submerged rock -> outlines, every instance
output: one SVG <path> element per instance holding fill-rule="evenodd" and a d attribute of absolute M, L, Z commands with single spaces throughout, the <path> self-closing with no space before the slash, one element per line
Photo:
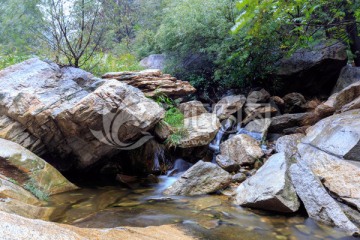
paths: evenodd
<path fill-rule="evenodd" d="M 187 196 L 200 195 L 204 194 L 213 193 L 226 187 L 231 183 L 231 175 L 227 172 L 215 164 L 207 162 L 199 161 L 184 173 L 177 181 L 164 191 L 164 195 L 183 195 Z"/>
<path fill-rule="evenodd" d="M 229 118 L 231 115 L 241 110 L 246 101 L 246 97 L 242 95 L 233 95 L 222 98 L 215 106 L 213 112 L 221 120 Z"/>
<path fill-rule="evenodd" d="M 220 146 L 220 151 L 223 156 L 226 156 L 233 160 L 237 163 L 241 165 L 250 165 L 254 163 L 257 159 L 261 158 L 264 154 L 257 141 L 251 137 L 245 134 L 239 134 L 224 142 Z"/>
<path fill-rule="evenodd" d="M 0 114 L 16 123 L 12 125 L 19 130 L 0 128 L 1 136 L 21 144 L 39 154 L 49 153 L 59 166 L 68 165 L 83 168 L 93 164 L 106 155 L 118 152 L 119 141 L 126 144 L 135 141 L 142 137 L 143 133 L 153 128 L 164 116 L 164 110 L 153 101 L 145 97 L 141 91 L 137 89 L 115 80 L 103 81 L 82 70 L 70 67 L 61 68 L 55 64 L 42 61 L 34 58 L 0 71 Z M 101 132 L 102 128 L 108 128 L 115 119 L 118 124 L 124 123 L 117 129 Z M 111 131 L 112 139 L 120 138 L 115 143 L 107 141 Z M 101 136 L 95 137 L 92 130 L 99 131 Z M 16 132 L 16 136 L 12 136 L 11 132 Z"/>
<path fill-rule="evenodd" d="M 269 158 L 262 167 L 258 170 L 256 174 L 248 179 L 239 186 L 236 192 L 236 198 L 235 200 L 236 204 L 246 207 L 256 208 L 280 212 L 295 212 L 300 208 L 300 203 L 298 199 L 294 188 L 287 174 L 288 167 L 289 164 L 284 153 L 278 153 Z"/>
<path fill-rule="evenodd" d="M 15 143 L 0 138 L 0 173 L 10 179 L 12 179 L 21 185 L 31 184 L 33 188 L 38 189 L 45 193 L 50 195 L 72 190 L 77 189 L 77 187 L 71 183 L 64 177 L 53 167 L 42 159 L 21 146 Z"/>
<path fill-rule="evenodd" d="M 188 132 L 188 136 L 182 139 L 181 140 L 178 146 L 181 148 L 190 148 L 208 145 L 215 137 L 217 133 L 221 126 L 220 122 L 215 114 L 207 113 L 200 114 L 201 115 L 184 119 L 184 127 Z"/>
<path fill-rule="evenodd" d="M 136 72 L 113 72 L 107 73 L 102 76 L 103 79 L 115 79 L 122 82 L 132 86 L 138 88 L 148 97 L 153 97 L 158 95 L 163 94 L 170 97 L 180 97 L 189 95 L 196 92 L 196 90 L 190 83 L 186 81 L 182 81 L 175 78 L 168 74 L 163 74 L 160 70 L 156 69 L 149 69 L 144 71 Z"/>

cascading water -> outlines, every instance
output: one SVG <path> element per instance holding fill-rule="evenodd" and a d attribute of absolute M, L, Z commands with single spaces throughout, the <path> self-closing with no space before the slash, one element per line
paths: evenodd
<path fill-rule="evenodd" d="M 209 148 L 215 152 L 215 153 L 219 153 L 221 140 L 223 139 L 224 135 L 227 131 L 229 129 L 233 126 L 234 122 L 235 122 L 234 119 L 230 118 L 224 121 L 221 127 L 221 128 L 217 134 L 214 140 L 210 143 Z"/>

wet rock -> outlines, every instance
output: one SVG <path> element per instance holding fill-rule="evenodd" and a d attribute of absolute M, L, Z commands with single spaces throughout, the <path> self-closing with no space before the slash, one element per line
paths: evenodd
<path fill-rule="evenodd" d="M 320 44 L 309 50 L 307 49 L 300 49 L 291 56 L 280 61 L 278 70 L 276 75 L 282 83 L 280 91 L 284 93 L 288 93 L 296 91 L 305 95 L 329 94 L 334 86 L 339 76 L 341 69 L 347 64 L 347 59 L 346 46 L 341 43 L 336 44 L 327 42 Z"/>
<path fill-rule="evenodd" d="M 184 127 L 188 132 L 188 136 L 180 140 L 179 148 L 191 148 L 195 147 L 208 145 L 215 137 L 217 133 L 221 126 L 220 122 L 215 114 L 207 113 L 200 114 L 202 115 L 184 119 Z"/>
<path fill-rule="evenodd" d="M 232 182 L 236 183 L 240 183 L 244 182 L 247 178 L 247 176 L 243 173 L 238 173 L 232 176 Z"/>
<path fill-rule="evenodd" d="M 226 156 L 221 155 L 217 155 L 216 157 L 216 161 L 219 166 L 228 172 L 233 173 L 231 172 L 236 172 L 240 169 L 240 165 L 233 160 Z"/>
<path fill-rule="evenodd" d="M 287 157 L 291 158 L 297 151 L 297 145 L 302 141 L 300 140 L 306 136 L 303 134 L 293 134 L 291 135 L 287 135 L 279 138 L 276 142 L 276 150 L 278 153 L 283 152 L 285 153 Z"/>
<path fill-rule="evenodd" d="M 183 113 L 185 118 L 193 117 L 198 116 L 204 113 L 207 113 L 207 111 L 204 106 L 200 101 L 189 101 L 191 102 L 186 102 L 179 105 L 179 110 Z"/>
<path fill-rule="evenodd" d="M 284 112 L 287 113 L 300 113 L 306 111 L 306 106 L 305 108 L 306 101 L 305 97 L 302 94 L 298 93 L 290 93 L 286 95 L 283 98 L 285 106 Z"/>
<path fill-rule="evenodd" d="M 165 60 L 166 58 L 164 54 L 152 54 L 147 57 L 143 58 L 140 62 L 140 66 L 144 67 L 148 69 L 158 69 L 163 70 L 165 66 Z"/>
<path fill-rule="evenodd" d="M 38 189 L 45 193 L 50 195 L 77 189 L 77 187 L 71 183 L 65 178 L 53 167 L 42 159 L 18 144 L 8 141 L 4 139 L 0 139 L 0 173 L 10 179 L 14 179 L 19 185 L 28 184 L 34 185 L 33 187 Z"/>
<path fill-rule="evenodd" d="M 164 195 L 185 195 L 189 196 L 206 194 L 215 192 L 219 190 L 224 188 L 230 184 L 231 180 L 231 175 L 227 172 L 218 166 L 212 163 L 200 161 L 186 171 L 177 181 L 164 191 Z"/>
<path fill-rule="evenodd" d="M 125 239 L 144 239 L 149 238 L 166 239 L 170 236 L 174 239 L 188 240 L 193 238 L 186 235 L 186 234 L 175 227 L 170 225 L 142 228 L 127 227 L 125 228 L 101 229 L 89 228 L 80 228 L 68 225 L 42 221 L 40 220 L 33 220 L 7 213 L 0 212 L 0 217 L 3 221 L 0 221 L 0 230 L 3 238 L 8 239 L 28 240 L 31 239 L 52 239 L 63 240 L 74 239 L 78 240 L 93 239 L 105 240 L 110 239 L 118 240 Z"/>
<path fill-rule="evenodd" d="M 358 67 L 352 67 L 351 65 L 347 65 L 342 69 L 338 80 L 333 90 L 333 93 L 335 93 L 339 92 L 345 88 L 352 84 L 360 81 L 360 68 Z"/>
<path fill-rule="evenodd" d="M 271 120 L 271 124 L 269 128 L 269 132 L 272 133 L 284 133 L 287 129 L 296 128 L 309 125 L 308 120 L 309 119 L 311 119 L 314 114 L 314 113 L 309 112 L 310 113 L 308 113 L 286 114 L 274 117 Z"/>
<path fill-rule="evenodd" d="M 149 69 L 144 71 L 136 72 L 113 72 L 107 73 L 102 76 L 103 79 L 115 79 L 122 82 L 132 86 L 138 88 L 148 97 L 153 97 L 162 94 L 166 95 L 170 97 L 179 97 L 186 96 L 197 91 L 190 83 L 186 81 L 182 81 L 175 78 L 168 74 L 163 74 L 160 70 L 156 69 Z"/>
<path fill-rule="evenodd" d="M 246 130 L 250 132 L 260 133 L 262 139 L 266 139 L 267 133 L 269 128 L 271 124 L 271 119 L 267 118 L 262 118 L 264 119 L 257 119 L 253 121 L 252 121 L 245 126 L 245 130 Z"/>
<path fill-rule="evenodd" d="M 105 155 L 117 153 L 120 140 L 126 147 L 128 142 L 133 142 L 143 137 L 142 133 L 152 129 L 164 116 L 164 110 L 157 104 L 143 95 L 141 91 L 118 81 L 114 80 L 103 81 L 82 70 L 69 67 L 61 68 L 55 64 L 44 62 L 38 59 L 34 58 L 0 71 L 0 115 L 4 115 L 16 122 L 31 135 L 27 138 L 31 143 L 20 140 L 27 137 L 23 134 L 17 134 L 18 138 L 15 142 L 23 143 L 33 149 L 33 145 L 46 146 L 46 152 L 53 157 L 58 165 L 67 165 L 83 168 L 93 164 Z M 120 138 L 116 143 L 108 142 L 101 130 L 107 127 L 116 117 L 118 125 L 125 121 L 117 130 L 118 136 L 110 136 L 115 139 Z M 93 136 L 96 131 L 100 132 L 99 136 Z M 4 137 L 9 134 L 2 132 Z M 106 135 L 111 134 L 106 131 Z"/>
<path fill-rule="evenodd" d="M 292 165 L 289 170 L 292 183 L 293 183 L 297 193 L 300 198 L 304 204 L 307 212 L 311 218 L 325 223 L 334 225 L 346 231 L 352 235 L 359 233 L 359 229 L 353 224 L 345 214 L 337 203 L 327 192 L 323 186 L 319 178 L 315 176 L 311 169 L 306 162 L 301 161 L 297 163 Z"/>
<path fill-rule="evenodd" d="M 239 134 L 224 142 L 220 145 L 220 149 L 221 155 L 226 156 L 233 160 L 237 163 L 241 165 L 249 165 L 253 164 L 256 160 L 260 158 L 264 155 L 262 150 L 259 145 L 259 144 L 256 140 L 249 136 L 244 134 Z"/>
<path fill-rule="evenodd" d="M 222 99 L 215 105 L 213 113 L 221 120 L 229 118 L 231 115 L 241 110 L 246 101 L 246 97 L 242 95 L 234 95 L 230 96 L 227 96 Z"/>
<path fill-rule="evenodd" d="M 300 208 L 300 203 L 298 199 L 294 188 L 290 180 L 287 175 L 288 164 L 284 153 L 279 153 L 274 155 L 258 170 L 256 174 L 245 181 L 238 187 L 235 201 L 238 205 L 255 208 L 280 212 L 295 212 Z"/>
<path fill-rule="evenodd" d="M 264 89 L 259 90 L 261 91 L 253 91 L 248 95 L 247 99 L 247 103 L 265 103 L 269 102 L 271 95 Z"/>

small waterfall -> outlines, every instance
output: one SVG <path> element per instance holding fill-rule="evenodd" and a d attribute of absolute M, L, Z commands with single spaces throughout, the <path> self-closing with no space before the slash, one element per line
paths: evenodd
<path fill-rule="evenodd" d="M 241 123 L 238 123 L 238 124 L 236 128 L 236 133 L 235 135 L 241 134 L 245 134 L 248 135 L 257 140 L 260 141 L 262 140 L 262 136 L 261 133 L 253 132 L 251 132 L 245 129 L 246 128 L 241 128 Z"/>
<path fill-rule="evenodd" d="M 210 143 L 209 148 L 215 152 L 216 153 L 218 153 L 220 149 L 220 144 L 222 139 L 224 135 L 227 131 L 227 130 L 233 126 L 234 122 L 234 120 L 230 118 L 228 119 L 226 119 L 222 124 L 221 128 L 217 134 L 214 140 Z"/>
<path fill-rule="evenodd" d="M 190 168 L 193 164 L 190 163 L 180 158 L 176 160 L 175 160 L 173 168 L 169 171 L 168 170 L 167 176 L 173 176 L 178 174 L 184 172 Z"/>

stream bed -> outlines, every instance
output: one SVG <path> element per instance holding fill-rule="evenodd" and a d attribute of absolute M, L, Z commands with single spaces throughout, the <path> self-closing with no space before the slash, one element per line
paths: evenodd
<path fill-rule="evenodd" d="M 262 211 L 255 211 L 233 205 L 227 196 L 219 195 L 210 195 L 195 197 L 172 197 L 161 195 L 162 191 L 177 179 L 174 177 L 161 176 L 160 183 L 149 187 L 144 187 L 133 190 L 117 187 L 107 187 L 82 189 L 52 196 L 48 205 L 55 208 L 52 221 L 68 224 L 80 227 L 95 228 L 110 228 L 126 226 L 139 227 L 156 226 L 170 224 L 175 224 L 193 236 L 202 239 L 226 240 L 245 239 L 249 240 L 262 239 L 282 239 L 286 240 L 305 239 L 352 239 L 342 232 L 314 221 L 306 217 L 306 214 L 285 216 Z"/>

